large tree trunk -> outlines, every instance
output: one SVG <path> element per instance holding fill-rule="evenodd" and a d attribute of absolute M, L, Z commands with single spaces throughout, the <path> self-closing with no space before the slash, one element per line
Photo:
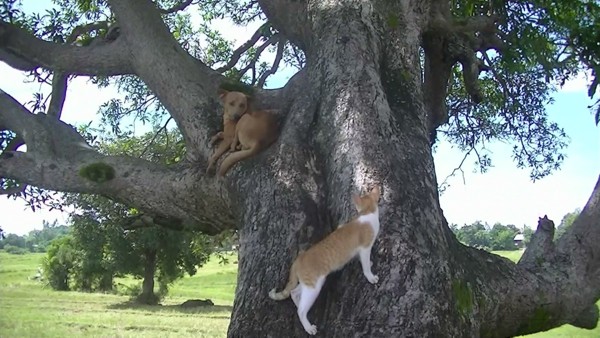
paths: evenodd
<path fill-rule="evenodd" d="M 137 298 L 139 302 L 146 304 L 156 304 L 158 300 L 154 293 L 154 280 L 156 269 L 156 257 L 157 255 L 156 250 L 149 250 L 144 251 L 144 270 L 142 286 L 142 292 Z"/>
<path fill-rule="evenodd" d="M 281 110 L 283 123 L 279 140 L 264 153 L 235 165 L 224 180 L 204 176 L 206 161 L 211 152 L 206 143 L 218 127 L 215 89 L 223 78 L 185 52 L 174 40 L 151 0 L 108 1 L 121 27 L 116 41 L 95 47 L 76 48 L 40 42 L 16 27 L 0 23 L 0 58 L 23 70 L 37 65 L 80 74 L 134 74 L 140 77 L 163 103 L 180 128 L 186 142 L 187 158 L 180 163 L 169 167 L 129 158 L 104 156 L 86 146 L 82 137 L 62 122 L 31 113 L 0 90 L 0 129 L 11 129 L 27 143 L 27 152 L 11 151 L 0 157 L 0 175 L 49 189 L 102 194 L 149 213 L 144 223 L 180 224 L 214 234 L 237 225 L 240 231 L 239 274 L 229 337 L 285 337 L 305 335 L 291 300 L 276 302 L 267 297 L 269 289 L 284 287 L 292 260 L 302 251 L 354 216 L 350 201 L 351 193 L 378 184 L 384 193 L 380 204 L 381 231 L 372 252 L 373 268 L 380 282 L 373 286 L 365 280 L 356 261 L 329 277 L 308 318 L 317 325 L 320 337 L 462 337 L 469 336 L 504 337 L 544 330 L 566 323 L 589 328 L 597 324 L 598 311 L 594 304 L 600 294 L 600 180 L 581 215 L 555 245 L 552 222 L 542 218 L 529 248 L 518 265 L 486 252 L 465 247 L 453 237 L 440 208 L 429 134 L 444 120 L 443 96 L 435 91 L 446 89 L 448 68 L 458 59 L 463 65 L 470 95 L 477 97 L 473 59 L 463 57 L 461 48 L 445 56 L 444 29 L 453 27 L 447 0 L 401 1 L 373 0 L 257 0 L 269 19 L 283 35 L 305 51 L 308 65 L 281 90 L 257 90 L 257 105 Z M 76 173 L 99 161 L 114 169 L 114 178 L 105 182 L 91 181 Z M 461 21 L 454 41 L 485 20 Z M 420 45 L 425 47 L 425 69 L 421 69 Z M 150 290 L 151 276 L 149 271 L 143 289 Z M 473 46 L 453 43 L 465 49 Z"/>
<path fill-rule="evenodd" d="M 307 248 L 353 216 L 350 199 L 351 193 L 378 183 L 383 189 L 380 215 L 382 227 L 372 254 L 374 273 L 379 275 L 379 284 L 372 285 L 363 277 L 357 261 L 329 276 L 319 298 L 308 315 L 322 337 L 457 337 L 471 336 L 504 337 L 547 329 L 566 322 L 576 323 L 575 314 L 569 318 L 559 306 L 566 300 L 548 295 L 557 291 L 547 281 L 558 278 L 559 271 L 543 276 L 536 267 L 520 268 L 496 256 L 464 247 L 452 235 L 440 208 L 429 134 L 431 123 L 425 107 L 419 56 L 421 18 L 416 13 L 426 13 L 428 9 L 417 4 L 390 6 L 376 2 L 340 1 L 333 5 L 315 2 L 309 7 L 313 37 L 309 44 L 306 79 L 292 105 L 280 140 L 265 160 L 271 166 L 261 166 L 255 161 L 230 174 L 234 185 L 240 189 L 241 226 L 239 275 L 229 337 L 278 337 L 305 336 L 292 301 L 275 302 L 266 295 L 272 287 L 281 289 L 287 281 L 289 269 L 299 250 Z M 568 301 L 577 311 L 588 312 L 597 296 L 586 295 L 590 298 L 577 297 L 581 304 Z M 382 13 L 396 13 L 398 26 L 390 29 L 387 22 L 373 20 Z M 248 184 L 248 176 L 255 184 Z"/>
<path fill-rule="evenodd" d="M 296 98 L 286 124 L 303 127 L 282 135 L 278 153 L 273 159 L 272 173 L 260 175 L 262 181 L 243 192 L 245 196 L 257 196 L 245 200 L 243 206 L 239 279 L 229 337 L 290 336 L 290 327 L 298 337 L 303 335 L 292 301 L 276 303 L 267 297 L 268 289 L 284 287 L 291 263 L 300 250 L 319 240 L 341 223 L 353 217 L 350 200 L 351 193 L 378 183 L 383 189 L 383 199 L 380 206 L 382 230 L 373 252 L 373 270 L 380 278 L 378 285 L 371 285 L 362 275 L 356 262 L 329 277 L 321 294 L 309 316 L 317 326 L 321 337 L 375 337 L 422 336 L 443 332 L 450 336 L 460 336 L 468 324 L 453 310 L 452 274 L 448 267 L 449 230 L 444 225 L 438 199 L 433 162 L 422 99 L 418 58 L 419 34 L 408 27 L 402 35 L 404 50 L 385 50 L 382 36 L 370 20 L 369 7 L 316 9 L 313 29 L 316 34 L 313 59 L 308 71 L 304 94 Z M 269 203 L 259 196 L 273 196 Z"/>

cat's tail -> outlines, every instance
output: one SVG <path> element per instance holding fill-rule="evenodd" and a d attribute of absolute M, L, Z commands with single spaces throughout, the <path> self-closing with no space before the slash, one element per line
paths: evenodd
<path fill-rule="evenodd" d="M 287 285 L 281 292 L 276 292 L 276 288 L 273 288 L 269 293 L 269 297 L 274 300 L 282 300 L 287 298 L 290 296 L 290 292 L 297 286 L 299 281 L 298 276 L 296 272 L 296 263 L 295 261 L 290 269 L 289 278 Z"/>

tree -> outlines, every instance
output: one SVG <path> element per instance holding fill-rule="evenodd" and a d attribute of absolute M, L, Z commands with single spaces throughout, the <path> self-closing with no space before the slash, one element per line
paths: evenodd
<path fill-rule="evenodd" d="M 73 245 L 73 238 L 68 235 L 56 239 L 51 242 L 48 248 L 46 256 L 44 259 L 42 264 L 45 277 L 51 287 L 56 290 L 62 291 L 66 291 L 70 290 L 70 276 L 76 260 L 76 252 Z"/>
<path fill-rule="evenodd" d="M 513 225 L 503 225 L 499 223 L 495 223 L 490 231 L 491 243 L 491 250 L 514 250 L 518 248 L 515 246 L 514 237 L 520 231 Z"/>
<path fill-rule="evenodd" d="M 543 217 L 519 265 L 460 244 L 451 232 L 440 208 L 432 152 L 437 138 L 445 138 L 476 154 L 483 171 L 492 163 L 489 154 L 481 151 L 489 140 L 514 141 L 516 166 L 531 168 L 532 179 L 541 178 L 560 166 L 565 133 L 547 118 L 544 108 L 556 86 L 583 70 L 591 70 L 590 97 L 597 91 L 599 4 L 587 1 L 506 1 L 258 0 L 212 0 L 196 4 L 192 1 L 57 1 L 58 8 L 44 16 L 26 16 L 10 1 L 4 3 L 0 28 L 0 60 L 43 81 L 51 74 L 53 87 L 48 106 L 43 95 L 27 107 L 0 91 L 0 143 L 4 150 L 0 163 L 3 190 L 42 204 L 51 201 L 45 190 L 96 193 L 140 210 L 149 222 L 214 234 L 237 227 L 240 236 L 239 278 L 228 336 L 293 336 L 302 334 L 292 302 L 275 304 L 266 296 L 269 289 L 283 285 L 293 257 L 353 215 L 349 194 L 378 183 L 382 188 L 382 230 L 373 254 L 374 270 L 381 276 L 378 286 L 366 285 L 356 263 L 331 276 L 311 313 L 322 336 L 432 336 L 437 335 L 503 337 L 541 331 L 566 323 L 588 328 L 597 325 L 598 311 L 594 304 L 600 292 L 599 256 L 600 180 L 571 230 L 553 244 L 554 223 Z M 101 85 L 116 83 L 129 94 L 124 101 L 113 100 L 101 110 L 108 122 L 145 116 L 153 122 L 168 113 L 183 136 L 186 155 L 171 165 L 158 164 L 130 155 L 106 155 L 86 143 L 81 134 L 59 119 L 69 76 L 90 76 Z M 203 174 L 211 151 L 207 141 L 219 129 L 217 88 L 232 77 L 252 84 L 254 107 L 276 109 L 281 121 L 280 139 L 264 153 L 235 166 L 223 180 Z M 193 30 L 180 10 L 193 5 L 205 20 L 226 16 L 241 24 L 251 19 L 267 20 L 249 42 L 233 51 L 207 29 Z M 285 59 L 301 68 L 282 89 L 263 90 L 264 80 Z M 271 67 L 255 63 L 258 54 L 276 43 L 276 59 Z M 205 36 L 213 45 L 205 49 L 196 36 Z M 25 142 L 28 151 L 17 150 Z M 228 63 L 217 56 L 232 57 Z"/>
<path fill-rule="evenodd" d="M 494 224 L 491 228 L 485 224 L 485 225 L 479 221 L 476 221 L 475 223 L 458 228 L 457 226 L 451 227 L 457 238 L 460 242 L 473 247 L 484 249 L 489 251 L 498 250 L 516 250 L 517 248 L 514 243 L 514 236 L 520 231 L 513 225 L 508 225 L 506 226 L 499 223 Z"/>
<path fill-rule="evenodd" d="M 16 247 L 22 248 L 26 248 L 26 237 L 17 235 L 12 233 L 5 236 L 4 235 L 4 239 L 0 240 L 0 248 L 4 248 L 6 246 L 10 245 Z"/>
<path fill-rule="evenodd" d="M 51 223 L 43 219 L 41 230 L 33 230 L 28 233 L 25 237 L 26 243 L 27 248 L 32 252 L 44 252 L 51 241 L 57 238 L 65 235 L 69 233 L 69 227 L 65 225 L 58 225 L 57 219 Z"/>
<path fill-rule="evenodd" d="M 523 231 L 524 239 L 523 243 L 526 247 L 528 245 L 531 240 L 532 236 L 533 236 L 534 230 L 530 227 L 526 225 L 524 225 Z"/>
<path fill-rule="evenodd" d="M 208 260 L 212 248 L 211 243 L 204 235 L 187 231 L 178 231 L 156 226 L 145 226 L 143 218 L 137 217 L 139 211 L 101 196 L 80 194 L 66 194 L 63 201 L 74 210 L 71 214 L 74 244 L 79 253 L 74 273 L 78 288 L 89 291 L 93 289 L 106 290 L 112 288 L 113 276 L 127 274 L 142 278 L 142 289 L 136 300 L 148 304 L 156 304 L 160 297 L 155 294 L 154 279 L 158 278 L 160 295 L 165 295 L 170 284 L 187 273 L 193 276 L 198 268 Z M 99 148 L 103 153 L 112 154 L 125 152 L 158 163 L 168 163 L 183 155 L 177 132 L 166 132 L 161 134 L 149 133 L 139 137 L 123 137 L 118 140 L 100 143 Z M 132 224 L 131 219 L 137 220 Z"/>
<path fill-rule="evenodd" d="M 581 208 L 578 208 L 572 212 L 565 214 L 556 230 L 556 236 L 555 236 L 557 239 L 561 237 L 571 226 L 577 217 L 581 212 Z"/>
<path fill-rule="evenodd" d="M 484 224 L 479 221 L 477 221 L 472 224 L 468 225 L 464 225 L 463 227 L 455 229 L 455 233 L 459 241 L 467 245 L 488 250 L 492 250 L 491 245 L 491 240 L 488 229 L 487 229 L 485 224 Z"/>

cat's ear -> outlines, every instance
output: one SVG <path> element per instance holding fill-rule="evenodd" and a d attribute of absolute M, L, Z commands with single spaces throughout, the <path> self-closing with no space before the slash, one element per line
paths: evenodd
<path fill-rule="evenodd" d="M 379 201 L 380 195 L 380 190 L 379 186 L 375 186 L 370 193 L 371 197 L 376 201 Z"/>
<path fill-rule="evenodd" d="M 353 194 L 352 196 L 352 200 L 357 210 L 360 211 L 362 202 L 362 200 L 360 196 L 356 194 Z"/>

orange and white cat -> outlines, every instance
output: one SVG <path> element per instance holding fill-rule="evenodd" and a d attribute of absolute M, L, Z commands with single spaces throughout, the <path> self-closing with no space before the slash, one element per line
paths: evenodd
<path fill-rule="evenodd" d="M 299 318 L 306 332 L 311 335 L 316 335 L 317 327 L 309 322 L 307 315 L 318 296 L 328 274 L 341 268 L 352 259 L 358 255 L 362 266 L 362 270 L 364 275 L 370 283 L 374 284 L 378 282 L 378 276 L 374 275 L 371 270 L 372 263 L 370 258 L 371 250 L 380 228 L 378 204 L 380 196 L 380 189 L 376 186 L 371 192 L 361 196 L 353 195 L 353 202 L 360 216 L 347 223 L 341 225 L 325 238 L 307 250 L 300 253 L 291 266 L 288 283 L 283 291 L 277 292 L 273 288 L 269 293 L 270 298 L 276 300 L 283 300 L 290 296 L 296 306 Z"/>

